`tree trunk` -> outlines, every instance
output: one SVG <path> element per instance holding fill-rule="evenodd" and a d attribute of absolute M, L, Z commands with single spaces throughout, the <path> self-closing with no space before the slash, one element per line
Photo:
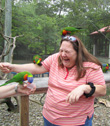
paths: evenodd
<path fill-rule="evenodd" d="M 5 3 L 5 34 L 4 32 L 5 36 L 10 36 L 11 37 L 11 33 L 12 23 L 12 0 L 6 0 Z M 5 62 L 12 62 L 11 56 L 11 52 L 9 52 L 8 55 L 5 56 L 4 59 Z M 6 39 L 4 43 L 5 51 L 6 53 L 8 48 L 8 47 L 11 42 L 11 40 L 10 38 L 10 43 L 7 43 Z M 12 75 L 8 74 L 8 78 L 12 77 L 10 76 Z"/>
<path fill-rule="evenodd" d="M 11 33 L 12 23 L 12 0 L 6 0 L 5 3 L 5 34 L 4 32 L 5 36 L 10 36 L 11 37 Z M 4 57 L 4 61 L 7 62 L 11 62 L 11 57 L 10 53 L 11 55 L 10 51 L 9 54 Z M 5 49 L 5 53 L 7 51 L 8 47 L 11 42 L 11 40 L 10 38 L 10 41 L 9 45 L 5 39 L 4 45 L 6 48 Z M 8 39 L 9 39 L 9 38 L 8 37 Z"/>

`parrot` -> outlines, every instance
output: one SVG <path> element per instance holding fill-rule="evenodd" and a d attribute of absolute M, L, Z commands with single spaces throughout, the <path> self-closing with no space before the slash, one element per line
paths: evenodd
<path fill-rule="evenodd" d="M 83 29 L 81 28 L 69 27 L 65 27 L 61 32 L 62 37 L 67 36 L 65 35 L 70 35 L 71 36 L 78 32 L 79 32 Z"/>
<path fill-rule="evenodd" d="M 43 65 L 41 63 L 42 59 L 41 56 L 37 55 L 36 55 L 34 56 L 33 57 L 33 62 L 34 64 L 38 64 L 39 66 Z"/>
<path fill-rule="evenodd" d="M 102 69 L 103 73 L 106 73 L 107 72 L 109 68 L 109 64 L 105 64 L 107 65 L 103 65 Z"/>
<path fill-rule="evenodd" d="M 22 71 L 24 72 L 17 73 L 17 74 L 12 77 L 14 78 L 12 78 L 4 83 L 5 84 L 0 85 L 0 87 L 3 86 L 7 85 L 8 84 L 13 82 L 17 82 L 22 85 L 24 83 L 22 82 L 28 80 L 28 83 L 32 83 L 33 81 L 33 76 L 30 72 L 26 71 Z"/>

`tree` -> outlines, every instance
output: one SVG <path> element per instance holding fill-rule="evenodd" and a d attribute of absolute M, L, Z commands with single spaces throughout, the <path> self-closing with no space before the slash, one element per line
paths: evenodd
<path fill-rule="evenodd" d="M 57 44 L 56 37 L 58 41 L 58 36 L 56 36 L 58 31 L 57 30 L 56 20 L 55 17 L 50 17 L 50 15 L 45 14 L 45 11 L 43 15 L 43 13 L 41 9 L 41 14 L 40 16 L 40 12 L 36 12 L 36 8 L 40 11 L 39 4 L 35 3 L 28 4 L 22 3 L 22 6 L 19 5 L 19 4 L 14 7 L 13 16 L 14 20 L 13 21 L 13 32 L 12 30 L 13 35 L 19 33 L 19 32 L 23 34 L 25 36 L 21 39 L 20 37 L 19 42 L 17 42 L 17 47 L 18 47 L 21 42 L 22 44 L 21 50 L 23 50 L 22 47 L 24 47 L 25 44 L 28 50 L 26 52 L 19 51 L 23 53 L 20 55 L 27 55 L 31 53 L 38 53 L 40 55 L 45 55 L 50 54 L 56 52 L 57 48 Z M 44 4 L 42 4 L 42 6 L 47 6 Z M 50 11 L 49 8 L 48 10 Z M 16 49 L 17 52 L 17 48 Z M 26 49 L 24 50 L 26 51 Z M 41 8 L 41 5 L 40 6 Z"/>
<path fill-rule="evenodd" d="M 0 23 L 1 28 L 0 29 L 0 34 L 2 38 L 1 40 L 5 42 L 3 43 L 5 43 L 3 48 L 2 49 L 0 56 L 0 62 L 4 59 L 5 62 L 12 62 L 13 57 L 13 53 L 16 46 L 15 41 L 16 43 L 16 38 L 20 36 L 18 36 L 12 37 L 11 34 L 11 17 L 12 19 L 11 12 L 12 14 L 11 8 L 12 0 L 8 1 L 10 0 L 6 0 L 4 5 L 4 2 L 3 4 L 5 7 L 5 9 L 3 9 L 1 5 L 0 9 L 0 14 L 1 18 Z M 3 80 L 5 77 L 5 80 L 7 75 L 6 73 L 3 77 L 1 73 L 0 72 L 0 76 Z M 4 17 L 5 17 L 5 23 L 3 21 Z M 1 4 L 2 5 L 2 1 L 0 1 Z M 5 25 L 5 26 L 4 28 L 4 23 Z M 5 16 L 3 15 L 5 14 Z M 4 12 L 5 10 L 5 13 Z"/>
<path fill-rule="evenodd" d="M 110 1 L 108 0 L 105 1 L 101 0 L 95 0 L 89 1 L 85 0 L 79 1 L 81 0 L 53 0 L 55 1 L 47 0 L 41 0 L 27 1 L 19 0 L 19 2 L 18 3 L 13 5 L 13 32 L 12 30 L 13 35 L 20 33 L 24 34 L 24 37 L 17 40 L 17 46 L 15 52 L 15 53 L 20 54 L 22 51 L 21 56 L 25 55 L 24 56 L 28 55 L 32 53 L 38 53 L 42 55 L 46 54 L 50 54 L 55 52 L 58 51 L 59 43 L 61 36 L 60 38 L 62 28 L 69 26 L 80 27 L 86 30 L 78 34 L 83 41 L 87 48 L 91 51 L 92 51 L 92 44 L 94 44 L 90 41 L 90 37 L 88 36 L 90 33 L 103 27 L 109 25 L 110 11 L 109 5 Z M 23 48 L 25 48 L 25 52 L 21 50 L 23 50 Z M 18 45 L 22 45 L 22 49 L 20 46 Z M 54 45 L 55 47 L 57 49 L 54 49 Z"/>

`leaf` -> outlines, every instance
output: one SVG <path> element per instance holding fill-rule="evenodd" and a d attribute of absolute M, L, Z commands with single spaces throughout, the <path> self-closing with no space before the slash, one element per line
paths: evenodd
<path fill-rule="evenodd" d="M 98 101 L 100 104 L 104 104 L 106 107 L 110 107 L 110 101 L 106 99 L 99 98 Z"/>

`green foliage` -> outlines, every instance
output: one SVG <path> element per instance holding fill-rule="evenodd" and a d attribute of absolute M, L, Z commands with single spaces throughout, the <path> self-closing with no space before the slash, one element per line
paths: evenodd
<path fill-rule="evenodd" d="M 42 54 L 46 53 L 44 54 L 49 54 L 55 52 L 55 45 L 57 45 L 56 37 L 57 31 L 56 21 L 54 17 L 52 18 L 47 15 L 42 13 L 40 16 L 38 11 L 38 14 L 36 14 L 36 7 L 37 5 L 37 9 L 40 10 L 39 5 L 31 3 L 33 4 L 29 5 L 31 4 L 23 4 L 23 7 L 19 6 L 14 7 L 13 10 L 13 19 L 14 17 L 13 23 L 13 27 L 12 31 L 13 35 L 24 35 L 24 37 L 20 38 L 19 37 L 19 41 L 17 39 L 17 46 L 19 46 L 19 42 L 23 44 L 26 45 L 28 45 L 28 49 L 29 49 L 31 53 L 36 53 L 44 55 Z"/>
<path fill-rule="evenodd" d="M 47 0 L 29 0 L 23 1 L 25 0 L 19 0 L 19 2 L 13 4 L 12 33 L 13 36 L 20 35 L 24 35 L 24 36 L 17 39 L 15 53 L 21 55 L 27 55 L 31 53 L 34 54 L 44 55 L 51 54 L 58 51 L 60 39 L 61 39 L 61 32 L 62 28 L 70 26 L 71 27 L 80 27 L 86 30 L 82 31 L 84 32 L 78 33 L 78 34 L 83 41 L 89 51 L 92 52 L 92 48 L 93 42 L 89 36 L 88 35 L 92 32 L 109 25 L 110 15 L 110 6 L 109 8 L 110 1 L 108 0 L 105 1 L 101 0 L 90 0 L 92 1 L 84 0 L 53 0 L 55 1 Z"/>
<path fill-rule="evenodd" d="M 1 0 L 0 3 L 0 10 L 1 8 L 0 13 L 0 54 L 1 54 L 3 50 L 4 40 L 1 34 L 5 33 L 4 32 L 4 11 L 3 11 L 5 7 L 5 1 L 3 1 Z"/>

